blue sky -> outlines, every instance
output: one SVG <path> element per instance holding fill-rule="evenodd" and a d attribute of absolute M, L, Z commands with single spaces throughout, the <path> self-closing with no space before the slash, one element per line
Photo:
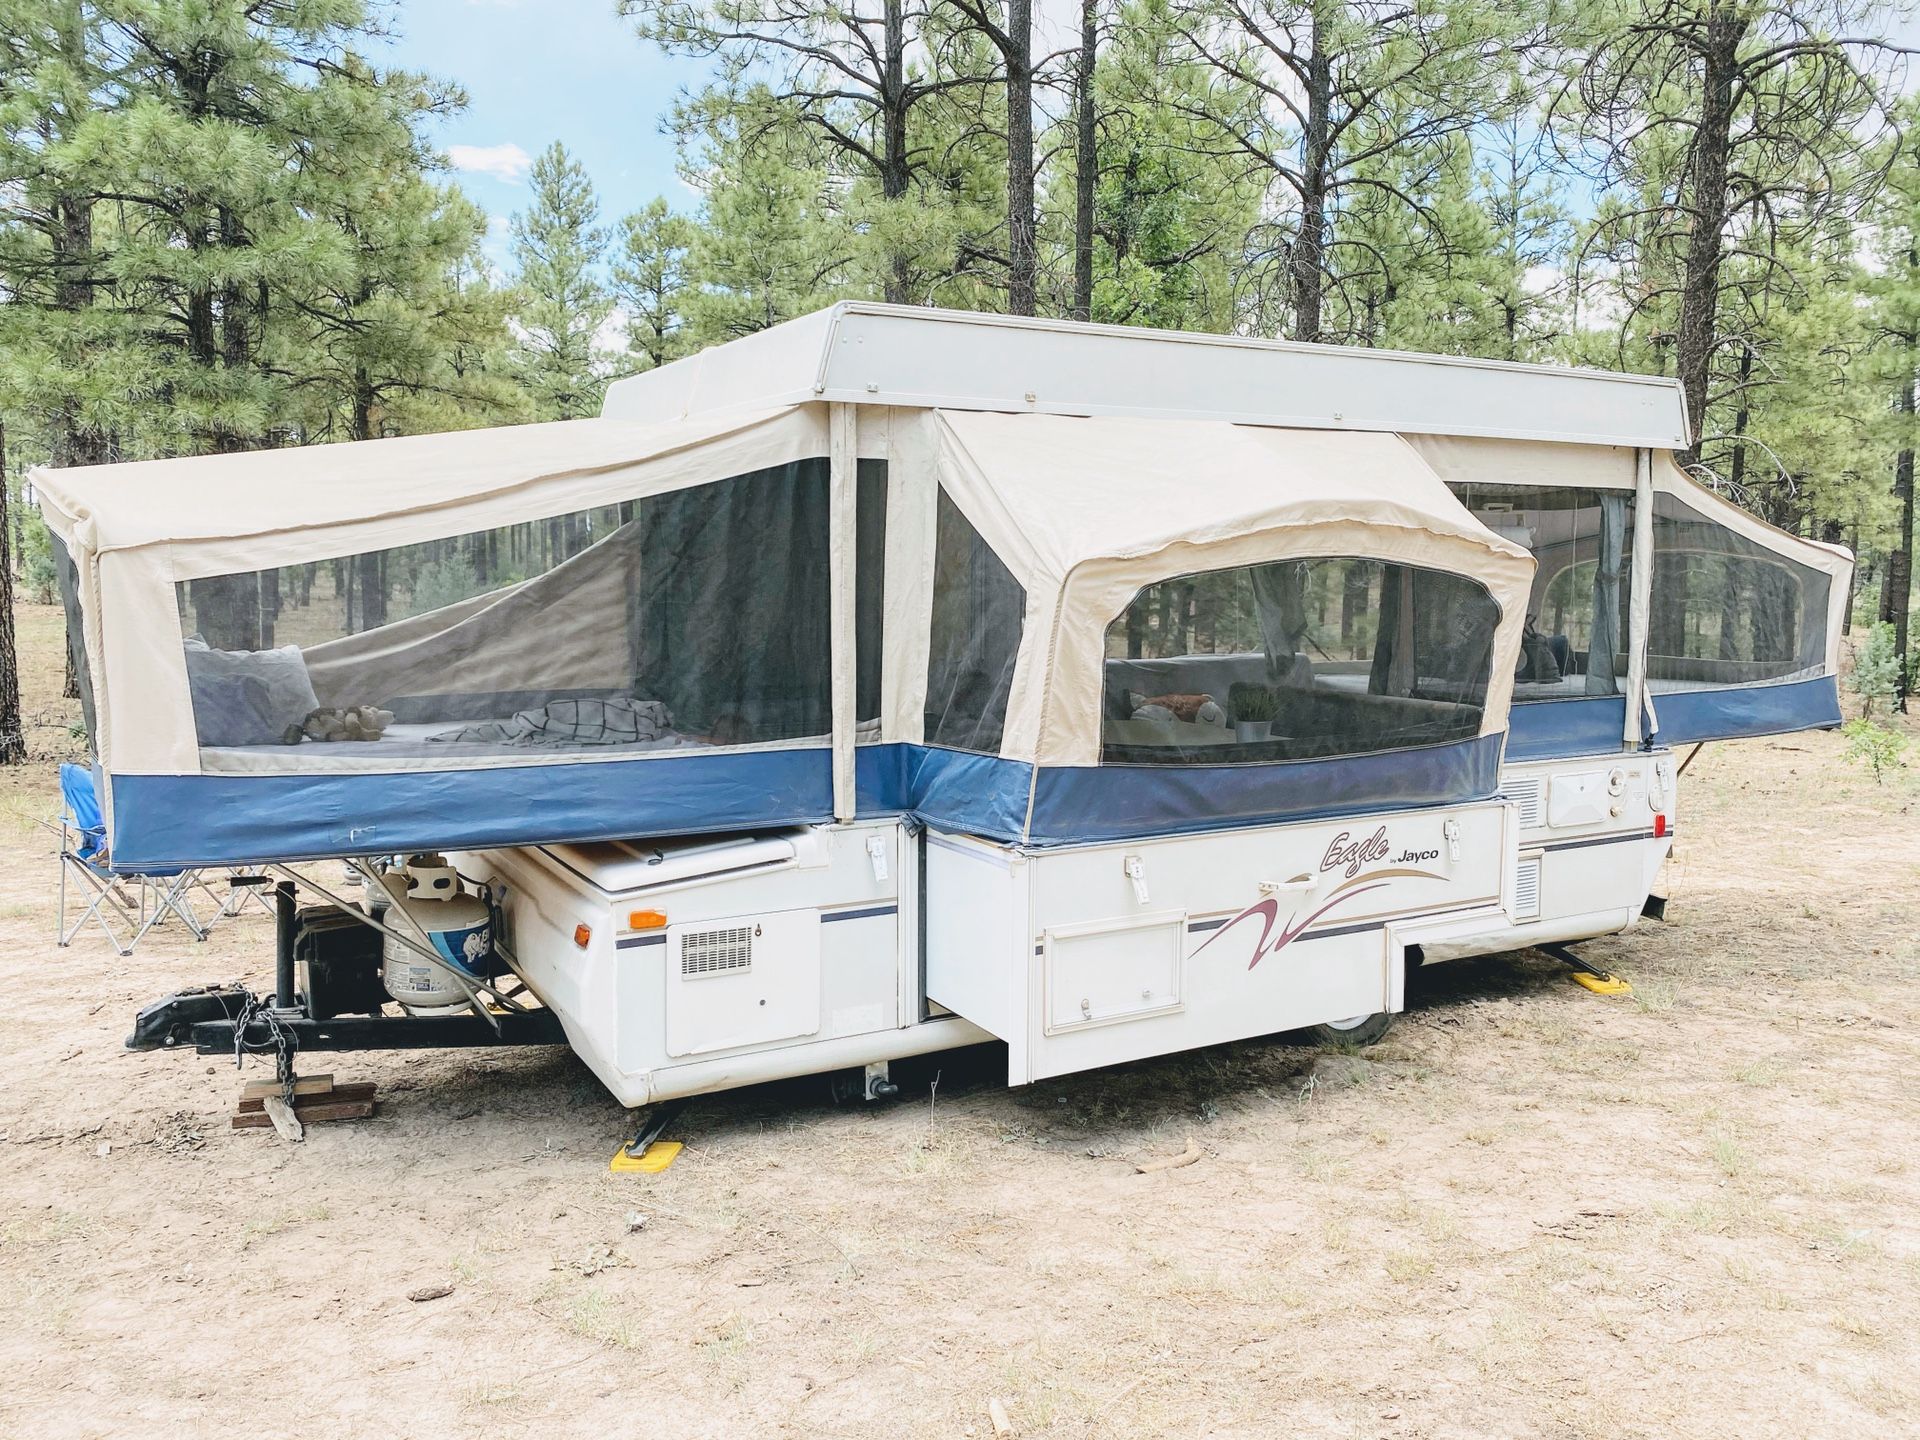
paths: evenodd
<path fill-rule="evenodd" d="M 659 126 L 680 88 L 699 85 L 705 70 L 701 61 L 665 56 L 615 15 L 615 0 L 399 0 L 390 13 L 397 37 L 386 50 L 385 61 L 457 82 L 469 93 L 467 111 L 438 126 L 434 138 L 453 163 L 458 181 L 496 221 L 489 250 L 496 262 L 504 258 L 504 220 L 527 203 L 526 165 L 556 138 L 584 165 L 601 199 L 603 218 L 610 221 L 661 194 L 683 209 L 694 199 L 676 178 L 674 146 Z"/>

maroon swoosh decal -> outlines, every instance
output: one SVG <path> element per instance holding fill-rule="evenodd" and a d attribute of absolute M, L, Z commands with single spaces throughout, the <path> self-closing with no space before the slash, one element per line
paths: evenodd
<path fill-rule="evenodd" d="M 1269 955 L 1276 953 L 1297 938 L 1318 919 L 1336 907 L 1372 889 L 1384 888 L 1384 879 L 1349 889 L 1345 887 L 1329 901 L 1304 919 L 1282 930 L 1278 939 L 1268 946 L 1277 922 L 1278 899 L 1269 895 L 1241 912 L 1226 923 L 1193 952 L 1196 956 L 1243 920 L 1255 915 L 1262 916 L 1263 926 L 1247 969 L 1251 970 Z"/>
<path fill-rule="evenodd" d="M 1338 896 L 1297 924 L 1284 930 L 1278 942 L 1264 954 L 1257 950 L 1248 968 L 1252 969 L 1268 954 L 1276 953 L 1296 938 L 1316 920 L 1337 906 L 1348 900 L 1375 888 L 1383 888 L 1383 884 L 1369 884 Z"/>

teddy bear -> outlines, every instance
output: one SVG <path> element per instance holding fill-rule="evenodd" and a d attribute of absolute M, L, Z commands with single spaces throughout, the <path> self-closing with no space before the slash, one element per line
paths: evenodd
<path fill-rule="evenodd" d="M 299 744 L 304 738 L 319 742 L 369 742 L 379 740 L 394 718 L 394 713 L 368 704 L 349 707 L 320 707 L 309 712 L 302 722 L 288 727 L 282 738 L 285 744 Z"/>

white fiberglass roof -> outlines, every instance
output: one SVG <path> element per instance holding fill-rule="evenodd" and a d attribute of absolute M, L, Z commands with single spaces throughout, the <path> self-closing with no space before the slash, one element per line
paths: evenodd
<path fill-rule="evenodd" d="M 1251 424 L 1681 449 L 1689 442 L 1683 399 L 1674 380 L 1576 369 L 1022 318 L 921 308 L 846 302 L 611 385 L 602 412 L 607 418 L 654 422 L 700 414 L 822 400 L 914 408 L 1220 420 Z"/>

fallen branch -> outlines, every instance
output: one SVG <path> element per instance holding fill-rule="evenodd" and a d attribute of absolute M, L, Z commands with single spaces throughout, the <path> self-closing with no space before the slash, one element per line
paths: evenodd
<path fill-rule="evenodd" d="M 1194 1138 L 1189 1135 L 1186 1148 L 1180 1155 L 1135 1163 L 1136 1173 L 1152 1173 L 1185 1167 L 1194 1163 L 1201 1159 L 1204 1153 Z"/>

